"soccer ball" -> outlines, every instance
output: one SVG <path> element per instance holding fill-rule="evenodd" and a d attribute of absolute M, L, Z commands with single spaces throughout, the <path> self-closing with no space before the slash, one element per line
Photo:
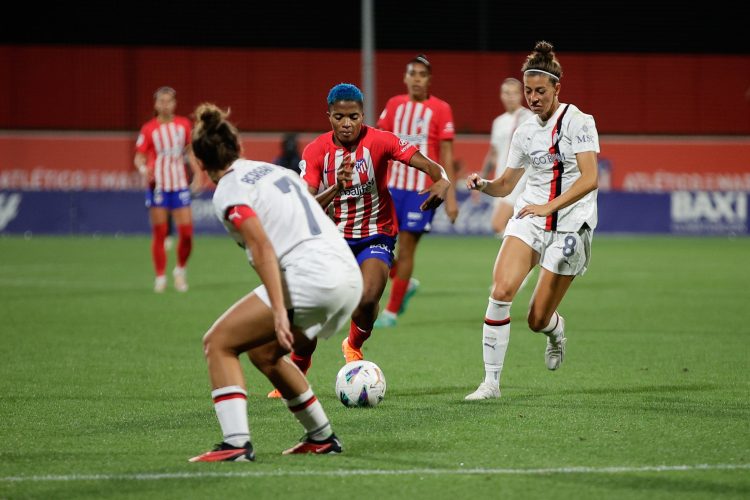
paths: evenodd
<path fill-rule="evenodd" d="M 369 361 L 361 360 L 348 363 L 340 369 L 337 375 L 335 386 L 336 395 L 346 407 L 373 407 L 377 405 L 383 400 L 386 390 L 386 381 L 382 371 L 375 363 Z"/>

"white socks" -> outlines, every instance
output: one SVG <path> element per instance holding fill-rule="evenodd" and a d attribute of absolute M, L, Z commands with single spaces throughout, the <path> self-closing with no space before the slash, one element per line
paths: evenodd
<path fill-rule="evenodd" d="M 483 356 L 485 367 L 485 379 L 484 383 L 499 388 L 500 377 L 509 340 L 510 328 L 510 318 L 509 313 L 512 302 L 507 302 L 499 301 L 489 298 L 483 329 Z"/>
<path fill-rule="evenodd" d="M 324 441 L 332 435 L 332 430 L 328 419 L 320 403 L 315 396 L 309 387 L 308 390 L 293 399 L 285 401 L 289 409 L 302 425 L 307 433 L 308 437 L 316 441 Z"/>
<path fill-rule="evenodd" d="M 211 394 L 213 399 L 216 413 L 222 430 L 224 442 L 237 447 L 243 447 L 250 439 L 247 411 L 247 392 L 239 386 L 228 386 L 213 390 Z"/>
<path fill-rule="evenodd" d="M 549 323 L 546 327 L 541 330 L 541 332 L 548 336 L 553 338 L 560 335 L 563 331 L 563 322 L 561 321 L 561 317 L 557 311 L 555 311 L 552 316 Z"/>

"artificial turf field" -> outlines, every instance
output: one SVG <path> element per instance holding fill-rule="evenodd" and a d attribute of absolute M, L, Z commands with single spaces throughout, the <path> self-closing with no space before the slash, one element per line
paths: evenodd
<path fill-rule="evenodd" d="M 303 432 L 281 402 L 264 398 L 271 385 L 245 361 L 256 463 L 189 464 L 186 460 L 220 441 L 201 349 L 201 335 L 229 305 L 259 282 L 240 250 L 226 237 L 198 237 L 190 265 L 190 292 L 154 295 L 147 238 L 0 238 L 0 499 L 16 498 L 404 498 L 750 498 L 750 291 L 750 239 L 595 237 L 590 272 L 575 281 L 560 309 L 566 320 L 568 342 L 565 362 L 558 372 L 547 372 L 543 361 L 544 338 L 527 330 L 524 319 L 532 287 L 522 290 L 512 306 L 513 326 L 499 400 L 469 403 L 462 400 L 482 380 L 481 333 L 491 269 L 499 243 L 495 239 L 426 237 L 419 251 L 416 275 L 423 285 L 394 330 L 376 330 L 363 352 L 383 369 L 389 385 L 385 401 L 375 409 L 345 409 L 333 395 L 334 376 L 343 363 L 339 348 L 343 333 L 319 345 L 309 377 L 346 449 L 341 456 L 280 456 Z"/>

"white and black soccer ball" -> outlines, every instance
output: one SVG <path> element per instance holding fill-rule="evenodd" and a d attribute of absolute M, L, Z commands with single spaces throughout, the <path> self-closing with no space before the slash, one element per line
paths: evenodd
<path fill-rule="evenodd" d="M 382 371 L 374 362 L 363 360 L 348 363 L 340 369 L 336 377 L 335 390 L 338 398 L 346 407 L 373 407 L 379 404 L 384 398 L 386 391 L 386 381 Z"/>

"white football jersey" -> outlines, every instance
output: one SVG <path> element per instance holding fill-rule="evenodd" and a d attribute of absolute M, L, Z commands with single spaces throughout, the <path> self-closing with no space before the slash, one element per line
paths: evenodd
<path fill-rule="evenodd" d="M 349 253 L 349 248 L 335 226 L 306 187 L 295 173 L 282 167 L 263 162 L 240 159 L 233 163 L 228 172 L 220 179 L 213 197 L 213 202 L 216 215 L 236 242 L 244 246 L 243 238 L 233 224 L 225 218 L 227 212 L 231 207 L 239 205 L 249 206 L 255 213 L 269 239 L 282 266 L 285 264 L 284 257 L 299 244 L 309 240 L 329 240 L 331 245 Z M 252 256 L 250 250 L 245 250 L 252 265 Z"/>
<path fill-rule="evenodd" d="M 600 152 L 598 135 L 593 117 L 583 113 L 574 105 L 560 103 L 559 107 L 553 116 L 544 124 L 536 115 L 528 119 L 517 128 L 513 136 L 507 164 L 509 168 L 525 168 L 528 175 L 525 189 L 516 201 L 514 213 L 529 204 L 542 205 L 555 198 L 567 190 L 581 176 L 575 154 L 590 151 Z M 593 230 L 597 223 L 597 190 L 593 190 L 578 201 L 546 217 L 532 217 L 533 222 L 546 230 L 557 231 L 578 231 L 585 223 Z"/>

